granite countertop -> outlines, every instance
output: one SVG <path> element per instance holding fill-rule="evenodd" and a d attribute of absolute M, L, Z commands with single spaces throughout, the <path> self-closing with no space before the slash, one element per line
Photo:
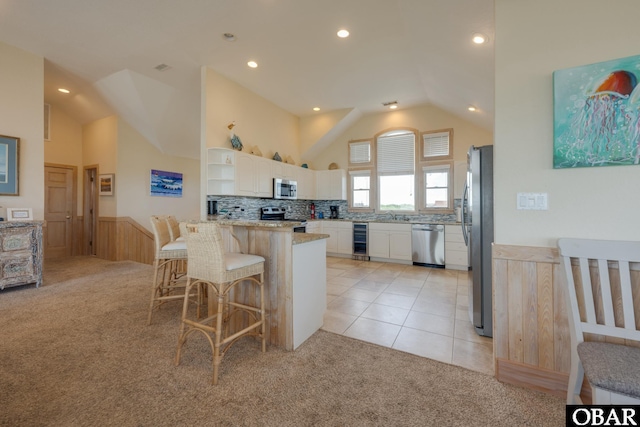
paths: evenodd
<path fill-rule="evenodd" d="M 293 233 L 293 245 L 295 245 L 309 242 L 324 239 L 328 239 L 330 236 L 327 234 L 305 233 Z"/>
<path fill-rule="evenodd" d="M 231 219 L 208 219 L 211 221 L 215 221 L 221 225 L 240 226 L 250 227 L 273 228 L 285 228 L 292 229 L 293 227 L 300 226 L 303 222 L 293 221 L 284 221 L 262 220 Z"/>
<path fill-rule="evenodd" d="M 329 219 L 326 218 L 322 219 L 318 219 L 308 220 L 308 222 L 319 221 L 342 222 L 372 223 L 379 223 L 402 224 L 427 224 L 450 225 L 461 225 L 461 222 L 451 221 L 436 221 L 422 220 L 401 220 L 379 219 L 345 219 L 341 218 L 337 219 Z"/>

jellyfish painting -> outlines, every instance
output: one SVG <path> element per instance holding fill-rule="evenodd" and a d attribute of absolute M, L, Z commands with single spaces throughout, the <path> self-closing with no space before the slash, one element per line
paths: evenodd
<path fill-rule="evenodd" d="M 636 73 L 640 72 L 640 56 L 567 70 L 555 71 L 554 76 L 554 168 L 639 164 L 640 156 L 639 148 L 640 140 L 640 93 Z"/>

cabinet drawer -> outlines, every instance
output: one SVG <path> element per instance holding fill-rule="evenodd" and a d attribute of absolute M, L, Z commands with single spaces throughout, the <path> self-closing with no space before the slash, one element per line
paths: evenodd
<path fill-rule="evenodd" d="M 448 251 L 454 251 L 467 252 L 467 246 L 463 243 L 465 242 L 450 241 L 446 241 L 445 246 L 445 250 Z"/>
<path fill-rule="evenodd" d="M 445 257 L 445 264 L 458 265 L 463 265 L 468 266 L 468 257 L 466 252 L 452 251 L 454 252 L 446 252 Z"/>

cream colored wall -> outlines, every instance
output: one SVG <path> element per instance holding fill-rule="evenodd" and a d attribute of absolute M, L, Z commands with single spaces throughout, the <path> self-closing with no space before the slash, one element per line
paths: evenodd
<path fill-rule="evenodd" d="M 493 144 L 492 133 L 471 123 L 431 105 L 380 113 L 365 115 L 334 141 L 329 148 L 314 159 L 311 165 L 313 169 L 320 170 L 327 169 L 330 163 L 337 163 L 340 169 L 348 169 L 348 141 L 354 139 L 364 139 L 371 138 L 376 134 L 389 128 L 400 127 L 414 128 L 423 131 L 435 130 L 449 128 L 454 128 L 454 160 L 466 162 L 466 156 L 469 146 L 473 145 L 478 146 Z"/>
<path fill-rule="evenodd" d="M 318 113 L 300 118 L 300 152 L 303 153 L 309 149 L 321 138 L 342 120 L 353 109 L 349 108 L 332 111 L 325 113 Z"/>
<path fill-rule="evenodd" d="M 200 160 L 184 158 L 166 155 L 162 153 L 144 137 L 123 120 L 118 121 L 118 165 L 115 180 L 115 189 L 114 193 L 117 201 L 117 217 L 131 217 L 143 226 L 150 230 L 150 216 L 156 214 L 169 214 L 174 215 L 179 219 L 199 219 L 200 199 Z M 183 173 L 183 196 L 179 198 L 150 196 L 150 173 L 151 169 Z"/>
<path fill-rule="evenodd" d="M 81 124 L 68 115 L 57 106 L 51 104 L 50 109 L 50 140 L 44 142 L 44 158 L 46 163 L 76 166 L 77 170 L 77 215 L 83 216 L 82 204 L 83 184 L 82 128 Z"/>
<path fill-rule="evenodd" d="M 44 128 L 43 95 L 44 69 L 43 58 L 0 42 L 0 57 L 2 61 L 0 73 L 0 135 L 20 138 L 19 147 L 19 159 L 18 196 L 0 196 L 0 216 L 5 217 L 6 208 L 32 208 L 34 219 L 40 220 L 44 219 L 44 151 L 43 142 Z"/>
<path fill-rule="evenodd" d="M 235 132 L 242 142 L 246 150 L 250 146 L 258 146 L 264 157 L 272 158 L 276 151 L 284 158 L 289 154 L 296 163 L 300 164 L 299 133 L 299 118 L 256 94 L 206 67 L 203 77 L 205 80 L 204 91 L 206 99 L 205 105 L 206 111 L 204 119 L 206 147 L 218 147 L 231 148 L 229 131 L 226 126 L 231 122 L 236 121 Z"/>
<path fill-rule="evenodd" d="M 615 2 L 616 17 L 612 17 L 612 3 L 598 0 L 563 0 L 561 8 L 556 0 L 541 0 L 534 2 L 496 0 L 496 65 L 495 174 L 495 242 L 505 244 L 553 247 L 558 237 L 577 237 L 609 239 L 640 240 L 640 229 L 636 226 L 640 205 L 640 166 L 626 166 L 554 170 L 552 162 L 553 136 L 553 106 L 552 73 L 556 70 L 640 54 L 637 43 L 640 38 L 640 28 L 637 24 L 640 4 L 637 0 L 619 0 Z M 548 192 L 549 211 L 516 211 L 516 196 L 518 192 Z"/>
<path fill-rule="evenodd" d="M 84 166 L 98 165 L 98 174 L 116 174 L 116 184 L 115 191 L 117 192 L 118 177 L 116 173 L 117 163 L 118 137 L 118 120 L 117 116 L 112 116 L 95 121 L 84 126 L 82 131 L 83 145 L 83 162 Z M 114 191 L 114 196 L 99 196 L 99 216 L 104 217 L 117 217 L 117 200 Z"/>

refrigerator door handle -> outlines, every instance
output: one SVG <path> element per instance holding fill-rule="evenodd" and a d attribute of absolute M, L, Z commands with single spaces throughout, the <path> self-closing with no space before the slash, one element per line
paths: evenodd
<path fill-rule="evenodd" d="M 468 233 L 466 225 L 465 208 L 465 202 L 467 201 L 468 191 L 468 184 L 469 183 L 465 182 L 461 209 L 461 223 L 462 231 L 466 247 L 467 246 L 469 246 L 469 240 Z"/>

